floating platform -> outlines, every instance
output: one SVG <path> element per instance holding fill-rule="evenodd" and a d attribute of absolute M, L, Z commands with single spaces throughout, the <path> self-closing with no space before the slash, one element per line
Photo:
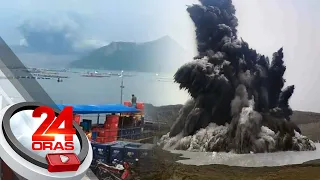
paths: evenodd
<path fill-rule="evenodd" d="M 0 79 L 53 79 L 50 77 L 40 77 L 28 76 L 24 76 L 10 77 L 2 77 L 4 76 L 0 77 Z"/>
<path fill-rule="evenodd" d="M 68 76 L 64 76 L 53 74 L 32 74 L 32 76 L 39 77 L 43 77 L 58 78 L 70 78 Z"/>

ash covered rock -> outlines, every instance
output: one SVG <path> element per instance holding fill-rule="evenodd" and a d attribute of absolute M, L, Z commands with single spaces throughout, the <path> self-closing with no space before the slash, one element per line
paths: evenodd
<path fill-rule="evenodd" d="M 285 81 L 283 77 L 285 70 L 283 48 L 275 52 L 270 63 L 269 58 L 258 53 L 253 49 L 249 47 L 248 43 L 237 37 L 237 29 L 238 21 L 235 15 L 235 10 L 231 0 L 200 0 L 201 4 L 190 6 L 187 10 L 196 27 L 196 32 L 199 55 L 192 61 L 179 68 L 174 77 L 175 82 L 179 84 L 180 88 L 188 91 L 191 98 L 180 111 L 177 119 L 169 133 L 161 138 L 160 144 L 167 148 L 202 151 L 223 151 L 241 153 L 258 152 L 267 152 L 293 150 L 299 151 L 316 149 L 314 143 L 306 137 L 301 135 L 301 132 L 297 125 L 290 121 L 292 110 L 289 105 L 289 100 L 294 91 L 294 85 L 284 88 Z"/>
<path fill-rule="evenodd" d="M 199 129 L 194 135 L 184 136 L 181 133 L 174 137 L 170 137 L 168 133 L 161 138 L 159 145 L 164 147 L 166 149 L 171 149 L 194 151 L 206 151 L 244 153 L 251 153 L 249 152 L 259 153 L 290 150 L 297 151 L 315 150 L 316 148 L 314 143 L 306 137 L 294 130 L 294 127 L 291 128 L 293 134 L 288 133 L 284 130 L 274 131 L 268 127 L 263 125 L 263 116 L 253 110 L 253 102 L 251 105 L 242 109 L 239 118 L 233 119 L 231 124 L 221 125 L 219 126 L 211 122 L 206 128 Z"/>

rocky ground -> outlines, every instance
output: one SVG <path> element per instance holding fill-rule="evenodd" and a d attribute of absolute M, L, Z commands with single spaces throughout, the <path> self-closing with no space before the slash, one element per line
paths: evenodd
<path fill-rule="evenodd" d="M 320 113 L 308 112 L 298 111 L 294 111 L 292 117 L 291 115 L 291 120 L 297 124 L 300 128 L 303 134 L 304 135 L 308 137 L 312 140 L 316 142 L 320 140 Z M 172 124 L 178 116 L 178 113 L 182 105 L 175 105 L 161 106 L 157 107 L 150 104 L 146 104 L 145 106 L 146 110 L 146 119 L 152 120 L 156 122 L 159 122 L 166 123 L 165 125 L 161 125 L 163 129 L 167 129 L 169 130 Z"/>
<path fill-rule="evenodd" d="M 213 180 L 217 179 L 222 180 L 320 180 L 320 160 L 316 160 L 305 163 L 301 165 L 296 165 L 277 167 L 266 167 L 254 168 L 236 167 L 220 165 L 211 165 L 201 166 L 185 165 L 174 162 L 180 159 L 179 155 L 174 155 L 160 149 L 156 149 L 153 158 L 141 162 L 141 167 L 144 167 L 141 171 L 141 178 L 147 180 Z M 320 140 L 320 114 L 318 113 L 295 111 L 291 118 L 301 129 L 303 134 L 307 136 L 316 142 Z M 177 116 L 181 105 L 155 107 L 147 104 L 146 109 L 149 119 L 156 119 L 157 121 L 166 122 L 167 126 L 162 128 L 169 128 L 170 126 Z"/>

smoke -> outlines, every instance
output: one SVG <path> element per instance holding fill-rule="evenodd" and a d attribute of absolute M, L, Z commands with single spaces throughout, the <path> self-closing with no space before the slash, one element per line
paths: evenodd
<path fill-rule="evenodd" d="M 237 37 L 237 29 L 238 21 L 235 15 L 235 10 L 231 0 L 200 0 L 201 4 L 189 6 L 187 10 L 196 27 L 197 42 L 199 55 L 192 61 L 179 68 L 174 77 L 175 82 L 179 84 L 180 88 L 188 91 L 191 98 L 179 112 L 179 116 L 168 134 L 161 138 L 160 144 L 167 148 L 203 151 L 230 151 L 238 153 L 261 152 L 270 152 L 282 150 L 315 150 L 315 144 L 306 137 L 301 135 L 301 130 L 289 119 L 293 112 L 289 105 L 289 100 L 294 91 L 294 86 L 283 87 L 285 82 L 283 76 L 286 69 L 283 59 L 283 47 L 274 53 L 270 64 L 268 57 L 260 54 L 250 47 L 247 42 Z"/>
<path fill-rule="evenodd" d="M 20 41 L 20 45 L 28 47 L 30 50 L 38 52 L 46 52 L 54 54 L 65 54 L 74 53 L 81 50 L 86 49 L 97 48 L 106 44 L 96 39 L 90 38 L 85 38 L 80 35 L 82 31 L 82 26 L 79 18 L 74 18 L 70 15 L 62 15 L 60 16 L 46 16 L 29 19 L 24 21 L 18 28 L 23 37 Z"/>

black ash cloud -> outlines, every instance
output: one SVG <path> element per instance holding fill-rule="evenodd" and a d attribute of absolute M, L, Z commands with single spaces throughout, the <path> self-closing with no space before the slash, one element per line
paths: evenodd
<path fill-rule="evenodd" d="M 181 89 L 187 90 L 192 97 L 181 110 L 179 116 L 168 134 L 161 139 L 161 143 L 167 147 L 172 147 L 176 149 L 212 151 L 234 151 L 238 153 L 261 152 L 268 152 L 282 150 L 315 150 L 314 143 L 304 136 L 300 135 L 301 131 L 290 119 L 292 112 L 288 102 L 294 91 L 294 86 L 284 87 L 285 81 L 283 77 L 286 69 L 283 59 L 283 47 L 273 54 L 271 64 L 267 57 L 258 53 L 253 49 L 249 47 L 248 43 L 237 37 L 237 29 L 238 21 L 235 15 L 235 8 L 230 0 L 200 0 L 201 4 L 190 6 L 187 10 L 196 27 L 196 33 L 199 54 L 194 61 L 188 63 L 179 68 L 174 77 L 175 82 L 179 84 Z"/>

